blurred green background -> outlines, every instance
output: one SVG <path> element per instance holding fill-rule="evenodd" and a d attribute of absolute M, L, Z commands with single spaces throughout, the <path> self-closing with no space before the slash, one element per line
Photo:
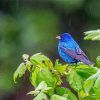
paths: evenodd
<path fill-rule="evenodd" d="M 27 72 L 26 75 L 22 80 L 23 81 L 18 81 L 18 84 L 14 84 L 13 79 L 13 74 L 17 67 L 22 61 L 21 56 L 25 53 L 29 53 L 27 54 L 31 55 L 38 52 L 42 52 L 53 60 L 53 61 L 58 58 L 60 59 L 57 50 L 57 41 L 55 37 L 60 34 L 64 32 L 68 32 L 71 33 L 76 40 L 92 61 L 95 61 L 95 59 L 99 54 L 100 56 L 100 42 L 96 41 L 87 41 L 83 40 L 84 34 L 82 32 L 96 29 L 100 29 L 100 0 L 0 0 L 0 100 L 32 100 L 32 96 L 28 96 L 25 94 L 34 88 L 30 85 L 30 84 L 28 79 L 26 78 L 30 75 Z"/>

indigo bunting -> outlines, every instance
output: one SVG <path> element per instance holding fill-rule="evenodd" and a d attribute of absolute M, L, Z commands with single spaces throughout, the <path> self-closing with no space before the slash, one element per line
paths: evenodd
<path fill-rule="evenodd" d="M 75 41 L 72 36 L 68 33 L 65 33 L 61 34 L 62 35 L 56 37 L 59 41 L 58 47 L 58 51 L 60 56 L 63 60 L 69 64 L 76 63 L 77 65 L 77 62 L 83 62 L 85 64 L 90 65 L 88 64 L 92 64 L 94 63 L 90 61 L 86 55 L 80 48 L 79 46 Z"/>

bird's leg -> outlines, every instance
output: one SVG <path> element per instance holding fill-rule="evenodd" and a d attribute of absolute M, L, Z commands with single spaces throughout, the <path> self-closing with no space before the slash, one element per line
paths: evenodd
<path fill-rule="evenodd" d="M 75 64 L 75 69 L 77 66 L 77 61 Z"/>
<path fill-rule="evenodd" d="M 67 67 L 68 67 L 72 64 L 68 64 Z"/>

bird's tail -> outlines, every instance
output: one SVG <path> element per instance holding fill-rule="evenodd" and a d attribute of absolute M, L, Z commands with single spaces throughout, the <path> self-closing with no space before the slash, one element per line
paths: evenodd
<path fill-rule="evenodd" d="M 89 61 L 91 60 L 86 59 L 84 60 L 82 60 L 82 62 L 88 65 L 94 65 L 96 63 Z"/>

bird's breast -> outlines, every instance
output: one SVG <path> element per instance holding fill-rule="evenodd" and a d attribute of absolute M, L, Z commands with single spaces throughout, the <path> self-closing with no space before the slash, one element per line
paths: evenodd
<path fill-rule="evenodd" d="M 58 51 L 60 56 L 64 61 L 68 63 L 72 63 L 76 62 L 76 60 L 66 53 L 62 50 L 60 46 L 58 46 Z"/>

